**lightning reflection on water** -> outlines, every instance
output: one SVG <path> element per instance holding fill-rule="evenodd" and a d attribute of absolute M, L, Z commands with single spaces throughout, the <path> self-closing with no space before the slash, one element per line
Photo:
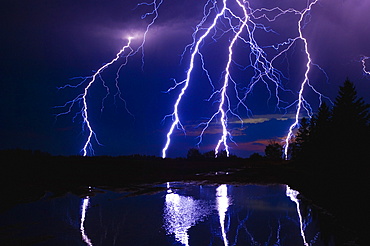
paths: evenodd
<path fill-rule="evenodd" d="M 90 246 L 94 246 L 93 245 L 90 239 L 86 233 L 85 230 L 85 225 L 86 213 L 89 206 L 90 199 L 89 196 L 87 196 L 83 199 L 81 207 L 81 213 L 80 230 L 83 241 L 88 245 Z"/>
<path fill-rule="evenodd" d="M 163 212 L 162 216 L 163 228 L 167 238 L 180 245 L 189 246 L 202 245 L 202 243 L 208 241 L 207 245 L 220 245 L 227 246 L 244 244 L 255 245 L 322 245 L 318 241 L 318 232 L 312 222 L 311 214 L 302 213 L 301 202 L 298 197 L 300 193 L 286 185 L 266 186 L 251 185 L 243 187 L 239 187 L 224 184 L 215 186 L 192 185 L 181 183 L 167 183 L 167 189 L 165 194 L 160 195 L 163 205 Z M 90 195 L 81 200 L 79 229 L 82 240 L 87 246 L 92 246 L 93 242 L 86 231 L 86 220 L 90 203 Z M 123 224 L 115 230 L 118 234 L 114 236 L 119 242 L 120 232 L 122 225 L 132 227 L 131 222 L 127 225 Z M 144 223 L 141 230 L 146 230 L 144 225 L 153 223 L 150 219 L 137 222 Z M 90 234 L 97 230 L 96 225 L 89 225 Z M 121 205 L 110 215 L 120 214 Z M 96 211 L 90 210 L 90 217 L 97 217 Z M 144 206 L 152 209 L 152 201 Z M 108 221 L 114 218 L 103 218 Z M 127 211 L 133 208 L 125 207 Z M 106 236 L 99 235 L 106 240 Z"/>

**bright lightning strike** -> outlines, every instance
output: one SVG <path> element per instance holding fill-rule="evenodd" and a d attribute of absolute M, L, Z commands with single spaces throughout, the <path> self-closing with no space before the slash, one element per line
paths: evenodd
<path fill-rule="evenodd" d="M 132 50 L 130 47 L 131 42 L 132 38 L 130 36 L 128 39 L 128 44 L 125 46 L 119 51 L 114 59 L 97 70 L 97 72 L 93 75 L 91 80 L 85 88 L 84 93 L 82 97 L 83 104 L 82 115 L 84 122 L 86 125 L 88 129 L 88 136 L 84 146 L 83 147 L 82 152 L 83 150 L 83 156 L 86 156 L 88 153 L 88 149 L 92 150 L 91 138 L 94 135 L 97 141 L 98 141 L 92 127 L 88 117 L 88 106 L 86 97 L 87 97 L 89 89 L 96 79 L 96 77 L 108 67 L 118 60 L 122 54 L 127 50 L 125 49 L 130 49 L 130 53 Z"/>
<path fill-rule="evenodd" d="M 84 157 L 90 154 L 93 155 L 94 151 L 92 145 L 92 139 L 94 138 L 97 143 L 100 144 L 96 135 L 94 131 L 93 127 L 89 118 L 89 106 L 87 98 L 89 91 L 92 86 L 101 75 L 102 72 L 114 63 L 118 61 L 122 55 L 126 57 L 126 58 L 132 54 L 133 50 L 130 46 L 133 37 L 128 37 L 128 42 L 116 55 L 116 57 L 109 62 L 105 64 L 101 67 L 91 76 L 84 79 L 82 83 L 81 83 L 76 86 L 68 85 L 61 88 L 71 87 L 75 88 L 81 86 L 87 82 L 86 86 L 84 88 L 84 92 L 72 100 L 68 102 L 64 105 L 59 107 L 65 108 L 66 106 L 69 110 L 63 113 L 57 115 L 65 114 L 70 113 L 74 105 L 78 102 L 82 102 L 82 108 L 80 112 L 82 116 L 84 126 L 86 126 L 87 138 L 83 147 L 81 151 Z M 129 50 L 129 52 L 125 54 L 126 51 Z M 105 85 L 103 80 L 103 85 Z M 116 85 L 118 89 L 118 85 L 116 84 Z"/>
<path fill-rule="evenodd" d="M 175 127 L 180 125 L 182 127 L 179 116 L 178 108 L 181 101 L 189 85 L 191 77 L 192 72 L 194 67 L 194 63 L 195 57 L 199 52 L 199 48 L 204 39 L 208 36 L 211 31 L 216 25 L 219 18 L 223 15 L 226 10 L 226 0 L 224 0 L 224 5 L 219 14 L 216 15 L 212 24 L 206 31 L 197 41 L 192 49 L 193 50 L 191 56 L 189 64 L 190 64 L 187 72 L 187 76 L 185 80 L 179 84 L 184 84 L 184 85 L 174 105 L 174 110 L 172 114 L 173 122 L 167 134 L 167 140 L 165 145 L 162 151 L 162 158 L 166 158 L 166 153 L 171 141 L 171 136 L 175 128 Z"/>
<path fill-rule="evenodd" d="M 229 55 L 228 56 L 228 61 L 226 65 L 224 81 L 223 86 L 221 92 L 221 99 L 218 112 L 221 112 L 222 136 L 221 138 L 218 142 L 215 149 L 215 153 L 216 157 L 217 157 L 221 143 L 222 144 L 224 145 L 227 156 L 229 156 L 229 148 L 227 144 L 227 136 L 231 134 L 227 131 L 227 118 L 226 113 L 224 107 L 227 96 L 226 91 L 229 83 L 230 75 L 230 66 L 232 62 L 233 54 L 233 49 L 234 45 L 239 37 L 244 28 L 247 26 L 248 17 L 247 12 L 244 6 L 240 1 L 237 1 L 238 5 L 243 9 L 244 17 L 245 15 L 244 20 L 240 26 L 239 25 L 239 29 L 235 34 L 229 45 L 228 50 Z"/>
<path fill-rule="evenodd" d="M 221 32 L 220 37 L 229 32 L 234 33 L 227 46 L 228 54 L 228 59 L 223 71 L 222 88 L 214 91 L 209 100 L 218 96 L 215 100 L 218 105 L 217 111 L 211 116 L 209 120 L 199 125 L 203 127 L 200 134 L 198 146 L 200 144 L 207 129 L 214 121 L 218 121 L 221 126 L 221 136 L 216 145 L 215 150 L 216 158 L 222 146 L 229 157 L 229 149 L 228 140 L 233 141 L 231 134 L 228 129 L 228 115 L 238 118 L 242 122 L 241 118 L 231 106 L 230 94 L 228 92 L 228 88 L 231 81 L 234 85 L 234 89 L 237 102 L 236 110 L 240 107 L 245 108 L 247 112 L 251 112 L 245 102 L 248 95 L 252 92 L 255 85 L 259 82 L 265 84 L 271 99 L 273 94 L 277 101 L 276 108 L 279 110 L 285 110 L 296 105 L 295 121 L 290 127 L 285 142 L 285 156 L 288 156 L 289 143 L 293 135 L 293 130 L 297 127 L 302 108 L 306 110 L 308 115 L 312 115 L 312 109 L 304 97 L 304 91 L 307 86 L 317 93 L 321 101 L 322 96 L 310 83 L 309 78 L 309 74 L 313 65 L 310 53 L 308 47 L 308 41 L 304 36 L 302 30 L 306 24 L 306 18 L 311 10 L 312 6 L 316 4 L 318 0 L 308 3 L 307 7 L 300 11 L 291 8 L 284 10 L 279 8 L 269 9 L 264 8 L 253 10 L 250 6 L 248 1 L 230 0 L 223 0 L 220 8 L 217 1 L 208 1 L 204 8 L 204 15 L 201 21 L 197 26 L 193 35 L 193 43 L 186 48 L 190 47 L 191 54 L 188 66 L 186 79 L 169 89 L 173 90 L 182 85 L 182 87 L 174 105 L 174 109 L 171 115 L 172 119 L 172 123 L 166 137 L 166 142 L 162 152 L 162 157 L 166 158 L 169 147 L 171 142 L 171 138 L 176 128 L 186 131 L 185 130 L 180 120 L 179 106 L 192 80 L 192 74 L 195 68 L 195 60 L 198 56 L 202 64 L 202 68 L 206 73 L 209 80 L 214 88 L 213 84 L 208 72 L 205 68 L 205 62 L 201 49 L 206 39 L 217 40 L 216 36 L 220 28 L 216 25 L 227 25 L 228 29 Z M 280 99 L 280 91 L 289 92 L 293 92 L 284 88 L 281 81 L 282 73 L 274 67 L 273 63 L 280 57 L 289 51 L 299 40 L 303 42 L 304 46 L 304 53 L 307 58 L 306 67 L 303 80 L 298 93 L 298 99 L 293 103 L 284 106 L 280 106 L 287 103 Z M 264 19 L 271 23 L 276 20 L 281 16 L 292 13 L 300 16 L 297 25 L 298 36 L 294 38 L 289 38 L 284 42 L 274 45 L 261 48 L 258 43 L 255 37 L 255 31 L 261 29 L 267 32 L 271 31 L 266 27 L 254 21 Z M 238 39 L 242 43 L 249 46 L 250 50 L 249 58 L 250 64 L 242 69 L 249 67 L 254 70 L 254 74 L 246 88 L 244 96 L 239 97 L 238 87 L 238 83 L 233 80 L 231 72 L 231 65 L 241 66 L 234 61 L 234 52 Z M 273 48 L 278 54 L 269 59 L 265 49 Z M 205 24 L 209 18 L 211 23 L 207 28 Z M 207 12 L 206 10 L 209 2 L 213 3 Z M 218 12 L 212 18 L 211 11 Z M 247 35 L 242 36 L 244 30 Z M 274 13 L 273 17 L 269 16 Z M 205 32 L 200 35 L 201 31 Z M 322 69 L 316 65 L 320 70 Z"/>
<path fill-rule="evenodd" d="M 288 159 L 288 153 L 290 141 L 294 134 L 293 131 L 298 125 L 299 123 L 299 118 L 302 108 L 306 106 L 305 105 L 306 102 L 303 95 L 306 85 L 309 85 L 309 74 L 311 70 L 312 62 L 311 56 L 308 47 L 308 42 L 306 38 L 304 36 L 302 32 L 304 18 L 309 11 L 311 11 L 312 6 L 318 2 L 318 0 L 316 0 L 309 4 L 309 5 L 301 14 L 298 24 L 299 35 L 299 39 L 303 41 L 304 45 L 304 51 L 306 54 L 307 58 L 306 69 L 303 82 L 301 83 L 301 87 L 299 91 L 298 101 L 297 106 L 294 123 L 289 127 L 289 131 L 287 137 L 286 135 L 284 150 L 284 154 L 286 159 Z"/>

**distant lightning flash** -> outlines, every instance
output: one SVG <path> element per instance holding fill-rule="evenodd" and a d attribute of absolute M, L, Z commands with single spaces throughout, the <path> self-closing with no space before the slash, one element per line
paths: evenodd
<path fill-rule="evenodd" d="M 117 61 L 122 58 L 124 61 L 119 67 L 116 72 L 115 85 L 117 92 L 114 96 L 114 100 L 115 102 L 117 97 L 123 101 L 127 112 L 132 116 L 134 115 L 126 108 L 126 101 L 122 98 L 122 94 L 118 84 L 121 70 L 128 62 L 128 58 L 134 56 L 141 51 L 142 71 L 144 67 L 144 48 L 148 32 L 159 16 L 158 11 L 164 0 L 154 0 L 151 2 L 146 2 L 138 4 L 138 6 L 146 5 L 147 6 L 151 6 L 153 10 L 141 16 L 141 19 L 145 19 L 148 17 L 152 17 L 142 34 L 128 35 L 128 43 L 117 53 L 115 58 L 98 69 L 92 76 L 86 77 L 78 77 L 83 81 L 76 85 L 72 85 L 68 84 L 58 89 L 73 88 L 84 86 L 84 92 L 76 97 L 72 100 L 65 103 L 64 105 L 55 107 L 56 108 L 68 109 L 64 112 L 57 114 L 57 116 L 65 115 L 71 113 L 75 105 L 82 102 L 82 106 L 80 110 L 73 119 L 75 119 L 77 115 L 81 114 L 83 121 L 83 130 L 87 130 L 87 137 L 82 149 L 81 149 L 82 156 L 94 155 L 94 151 L 92 142 L 93 138 L 97 144 L 101 145 L 97 137 L 91 122 L 89 112 L 89 103 L 87 99 L 90 89 L 99 77 L 102 82 L 103 86 L 106 90 L 107 94 L 102 100 L 101 112 L 104 108 L 104 100 L 109 96 L 109 88 L 105 83 L 101 76 L 102 72 Z M 135 50 L 131 46 L 132 40 L 138 38 L 140 35 L 141 43 Z"/>
<path fill-rule="evenodd" d="M 86 141 L 81 151 L 83 154 L 83 156 L 87 156 L 89 153 L 92 154 L 94 153 L 92 146 L 92 138 L 94 137 L 97 143 L 100 144 L 93 129 L 92 125 L 89 118 L 87 97 L 89 93 L 90 88 L 96 81 L 97 77 L 100 77 L 102 72 L 107 68 L 118 60 L 119 60 L 122 55 L 128 57 L 134 51 L 130 46 L 133 37 L 128 37 L 128 43 L 117 53 L 115 58 L 101 67 L 90 77 L 84 79 L 83 82 L 76 86 L 68 85 L 61 88 L 69 87 L 73 87 L 75 88 L 82 85 L 90 79 L 84 89 L 84 92 L 76 97 L 76 98 L 68 102 L 64 105 L 59 107 L 65 107 L 69 104 L 68 111 L 60 114 L 59 115 L 65 114 L 70 112 L 73 106 L 78 102 L 82 102 L 83 105 L 81 110 L 81 114 L 83 119 L 83 123 L 86 127 L 88 134 Z M 129 54 L 124 53 L 129 49 Z"/>
<path fill-rule="evenodd" d="M 86 97 L 87 97 L 89 89 L 91 86 L 95 81 L 97 76 L 101 74 L 101 72 L 118 60 L 122 54 L 127 50 L 125 49 L 130 49 L 130 53 L 132 50 L 130 47 L 132 37 L 128 37 L 128 44 L 125 46 L 119 51 L 114 59 L 108 63 L 107 63 L 97 70 L 97 72 L 93 75 L 91 80 L 86 87 L 85 86 L 83 97 L 82 95 L 83 107 L 82 114 L 83 120 L 86 125 L 88 129 L 88 137 L 82 150 L 83 152 L 83 156 L 87 156 L 88 152 L 88 149 L 92 150 L 91 138 L 94 135 L 97 141 L 98 141 L 92 127 L 88 117 L 88 106 Z"/>
<path fill-rule="evenodd" d="M 361 58 L 362 68 L 363 72 L 366 76 L 370 76 L 370 72 L 368 69 L 367 71 L 366 62 L 369 58 L 370 60 L 370 57 L 365 56 Z"/>

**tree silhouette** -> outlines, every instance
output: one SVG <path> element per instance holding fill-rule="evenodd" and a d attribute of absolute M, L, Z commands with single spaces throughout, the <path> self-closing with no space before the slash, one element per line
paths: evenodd
<path fill-rule="evenodd" d="M 316 141 L 318 141 L 314 139 L 318 138 L 321 138 L 327 133 L 331 123 L 331 118 L 332 114 L 330 109 L 324 101 L 320 106 L 317 114 L 313 115 L 310 122 L 310 134 L 311 140 Z"/>
<path fill-rule="evenodd" d="M 364 99 L 362 97 L 358 97 L 354 84 L 347 79 L 344 83 L 344 85 L 340 87 L 338 94 L 335 100 L 333 110 L 332 109 L 333 115 L 333 122 L 337 125 L 345 127 L 346 126 L 352 127 L 355 126 L 363 128 L 369 126 L 370 115 L 369 112 L 370 105 L 365 103 Z"/>
<path fill-rule="evenodd" d="M 274 141 L 270 141 L 269 145 L 266 146 L 265 150 L 265 154 L 266 158 L 273 161 L 277 161 L 282 160 L 283 152 L 283 147 L 278 143 Z"/>
<path fill-rule="evenodd" d="M 203 155 L 200 153 L 199 149 L 195 148 L 190 148 L 187 153 L 187 159 L 192 160 L 197 160 L 202 159 Z"/>
<path fill-rule="evenodd" d="M 300 121 L 300 127 L 297 132 L 295 139 L 294 147 L 295 153 L 294 158 L 311 161 L 312 165 L 320 163 L 311 160 L 323 160 L 333 163 L 339 163 L 343 160 L 360 159 L 364 157 L 369 149 L 370 128 L 369 124 L 370 116 L 369 111 L 370 105 L 365 103 L 362 97 L 358 97 L 354 84 L 347 79 L 339 89 L 338 95 L 331 110 L 325 103 L 322 103 L 317 113 L 311 118 L 309 122 L 304 118 Z"/>
<path fill-rule="evenodd" d="M 337 98 L 336 97 L 332 111 L 331 128 L 330 134 L 332 138 L 330 152 L 338 158 L 353 158 L 362 156 L 363 157 L 369 149 L 369 145 L 370 129 L 369 124 L 370 116 L 369 111 L 370 105 L 365 103 L 364 99 L 362 97 L 358 97 L 354 84 L 347 79 L 344 83 L 344 85 L 340 87 Z"/>
<path fill-rule="evenodd" d="M 315 159 L 323 159 L 327 153 L 329 148 L 332 144 L 333 139 L 331 138 L 332 133 L 331 126 L 332 114 L 330 109 L 324 101 L 320 106 L 317 114 L 313 115 L 310 121 L 310 125 L 309 127 L 310 131 L 309 138 L 309 142 L 307 146 L 306 154 L 311 153 Z"/>
<path fill-rule="evenodd" d="M 255 161 L 259 161 L 263 160 L 263 156 L 261 154 L 257 153 L 254 153 L 250 155 L 249 160 Z"/>
<path fill-rule="evenodd" d="M 213 150 L 206 152 L 203 154 L 204 158 L 209 160 L 210 159 L 215 159 L 215 151 Z"/>
<path fill-rule="evenodd" d="M 308 145 L 310 142 L 310 127 L 309 120 L 305 117 L 301 119 L 298 130 L 295 137 L 294 147 L 292 149 L 292 159 L 303 158 L 304 158 L 306 154 L 308 151 Z"/>

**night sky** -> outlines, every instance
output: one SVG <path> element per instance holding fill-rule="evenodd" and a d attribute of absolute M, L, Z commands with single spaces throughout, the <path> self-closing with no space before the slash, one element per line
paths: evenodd
<path fill-rule="evenodd" d="M 142 15 L 152 10 L 151 6 L 144 5 L 136 6 L 142 1 L 130 0 L 36 0 L 30 1 L 12 0 L 1 3 L 0 88 L 1 111 L 0 128 L 0 149 L 19 148 L 45 151 L 55 155 L 79 155 L 87 135 L 82 126 L 81 104 L 76 104 L 71 113 L 55 117 L 69 108 L 55 108 L 83 93 L 83 87 L 58 89 L 67 84 L 76 85 L 82 81 L 81 77 L 90 76 L 105 63 L 111 61 L 119 50 L 128 42 L 127 37 L 143 32 L 154 16 L 141 19 Z M 121 155 L 140 154 L 160 156 L 172 118 L 164 116 L 172 114 L 174 102 L 182 86 L 165 93 L 170 88 L 185 78 L 189 60 L 189 48 L 184 53 L 185 46 L 192 43 L 192 33 L 203 17 L 205 0 L 164 0 L 159 10 L 159 17 L 149 31 L 144 48 L 144 64 L 142 64 L 142 50 L 128 59 L 128 63 L 119 72 L 119 85 L 125 102 L 114 96 L 117 92 L 114 82 L 118 68 L 125 60 L 120 60 L 101 74 L 105 84 L 99 79 L 91 88 L 88 97 L 90 119 L 101 145 L 92 140 L 96 155 Z M 310 75 L 310 83 L 325 96 L 323 100 L 328 103 L 334 100 L 339 88 L 347 77 L 354 83 L 360 96 L 370 103 L 370 77 L 363 74 L 361 58 L 370 55 L 370 1 L 356 0 L 321 0 L 313 7 L 303 30 L 313 62 L 323 69 L 313 66 Z M 305 70 L 306 58 L 301 41 L 297 41 L 289 51 L 273 62 L 280 71 L 283 87 L 291 91 L 280 91 L 282 103 L 278 109 L 274 90 L 270 97 L 265 83 L 258 82 L 245 102 L 250 111 L 242 107 L 236 108 L 237 103 L 231 85 L 230 96 L 231 107 L 243 120 L 243 124 L 229 114 L 229 129 L 235 143 L 229 142 L 231 153 L 245 158 L 255 152 L 263 153 L 265 146 L 270 139 L 282 140 L 293 121 L 296 105 L 283 109 L 295 101 Z M 193 78 L 180 106 L 180 116 L 186 135 L 180 130 L 175 130 L 168 154 L 169 157 L 185 156 L 189 148 L 196 147 L 201 129 L 197 126 L 211 117 L 217 105 L 217 98 L 209 98 L 213 91 L 197 58 Z M 261 19 L 253 20 L 267 27 L 267 32 L 261 29 L 255 30 L 255 38 L 270 60 L 277 53 L 270 47 L 297 35 L 297 15 L 289 14 L 271 23 Z M 205 63 L 216 89 L 221 87 L 223 71 L 227 58 L 227 46 L 232 36 L 230 31 L 221 36 L 221 31 L 227 29 L 225 20 L 212 39 L 206 39 L 202 47 Z M 253 70 L 247 68 L 250 51 L 249 46 L 238 39 L 231 71 L 241 97 L 253 74 Z M 255 0 L 250 5 L 251 9 L 280 7 L 284 9 L 292 7 L 301 11 L 307 4 L 307 0 Z M 201 152 L 212 150 L 220 136 L 220 123 L 215 119 L 204 135 L 200 148 Z M 308 86 L 304 95 L 315 113 L 319 104 L 319 97 Z M 132 47 L 137 48 L 143 40 L 139 38 L 133 40 Z M 367 63 L 370 71 L 370 58 Z M 110 93 L 107 97 L 107 86 Z M 203 25 L 209 26 L 209 21 Z"/>

